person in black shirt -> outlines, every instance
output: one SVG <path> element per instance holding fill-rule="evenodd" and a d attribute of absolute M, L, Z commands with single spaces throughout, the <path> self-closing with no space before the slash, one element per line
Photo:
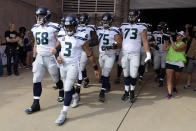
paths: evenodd
<path fill-rule="evenodd" d="M 8 76 L 12 74 L 11 67 L 11 60 L 13 56 L 14 64 L 14 73 L 17 77 L 19 75 L 18 68 L 18 50 L 17 52 L 18 43 L 19 39 L 18 34 L 15 30 L 15 24 L 11 24 L 10 23 L 9 30 L 5 32 L 6 46 L 5 52 L 7 56 L 7 70 Z"/>

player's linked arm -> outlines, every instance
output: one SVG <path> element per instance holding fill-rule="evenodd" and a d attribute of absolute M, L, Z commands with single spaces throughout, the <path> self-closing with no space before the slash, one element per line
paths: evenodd
<path fill-rule="evenodd" d="M 94 55 L 93 57 L 93 52 L 89 47 L 88 41 L 86 41 L 83 45 L 82 47 L 83 49 L 86 53 L 88 58 L 92 64 L 93 68 L 94 68 L 94 72 L 96 77 L 99 78 L 100 74 L 100 72 L 98 70 L 98 66 L 96 62 Z"/>
<path fill-rule="evenodd" d="M 91 31 L 90 33 L 91 39 L 90 38 L 88 45 L 89 43 L 90 48 L 91 47 L 95 46 L 99 44 L 98 39 L 98 37 L 95 31 Z"/>
<path fill-rule="evenodd" d="M 147 30 L 146 29 L 142 31 L 141 36 L 142 42 L 146 52 L 147 58 L 146 56 L 145 63 L 147 63 L 150 59 L 151 61 L 151 57 L 150 50 L 147 38 Z"/>

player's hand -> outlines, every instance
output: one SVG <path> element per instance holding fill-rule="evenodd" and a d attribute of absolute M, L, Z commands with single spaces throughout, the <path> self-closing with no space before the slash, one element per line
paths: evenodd
<path fill-rule="evenodd" d="M 54 48 L 50 48 L 49 51 L 53 54 L 55 55 L 57 52 L 58 51 Z"/>
<path fill-rule="evenodd" d="M 151 56 L 150 52 L 146 52 L 147 57 L 146 58 L 144 62 L 147 63 L 151 60 Z"/>
<path fill-rule="evenodd" d="M 57 57 L 57 62 L 60 64 L 62 64 L 62 57 L 60 56 Z"/>
<path fill-rule="evenodd" d="M 95 70 L 94 73 L 96 77 L 96 78 L 100 78 L 100 74 L 99 70 Z"/>

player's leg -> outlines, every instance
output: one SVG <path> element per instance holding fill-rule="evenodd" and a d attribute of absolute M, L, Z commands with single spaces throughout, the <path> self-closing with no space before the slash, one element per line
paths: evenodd
<path fill-rule="evenodd" d="M 143 76 L 145 71 L 145 65 L 144 61 L 146 57 L 146 53 L 145 52 L 141 52 L 141 56 L 139 70 L 138 69 L 139 73 L 139 80 L 142 81 L 143 80 Z"/>
<path fill-rule="evenodd" d="M 118 57 L 118 61 L 117 70 L 117 80 L 116 78 L 115 83 L 120 83 L 120 79 L 123 69 L 121 63 L 122 55 L 121 51 Z"/>
<path fill-rule="evenodd" d="M 127 100 L 129 96 L 130 86 L 130 59 L 128 57 L 129 55 L 128 54 L 124 54 L 122 57 L 122 60 L 121 60 L 123 71 L 124 77 L 125 91 L 122 97 L 121 96 L 121 100 L 125 101 L 126 100 Z"/>
<path fill-rule="evenodd" d="M 47 68 L 50 75 L 53 81 L 56 85 L 58 90 L 59 90 L 59 95 L 57 99 L 58 102 L 62 102 L 64 100 L 64 96 L 63 83 L 61 79 L 60 78 L 59 68 L 58 67 L 55 59 L 57 58 L 54 57 L 48 57 L 46 61 L 47 65 Z"/>
<path fill-rule="evenodd" d="M 83 51 L 81 55 L 81 65 L 82 77 L 84 81 L 84 88 L 87 88 L 89 83 L 89 79 L 87 75 L 86 67 L 88 60 L 86 53 Z"/>
<path fill-rule="evenodd" d="M 103 102 L 105 101 L 105 97 L 103 96 L 105 96 L 105 92 L 109 92 L 110 90 L 110 84 L 109 75 L 111 71 L 115 61 L 115 55 L 109 55 L 111 56 L 105 55 L 104 57 L 104 61 L 105 61 L 103 66 L 102 67 L 102 74 L 103 78 L 102 79 L 102 88 L 100 92 L 99 99 L 99 100 Z"/>
<path fill-rule="evenodd" d="M 159 83 L 159 87 L 163 87 L 163 83 L 166 73 L 165 68 L 166 58 L 167 52 L 163 52 L 161 55 L 161 63 L 160 76 Z"/>
<path fill-rule="evenodd" d="M 134 53 L 136 54 L 131 54 L 130 57 L 130 78 L 131 76 L 130 81 L 131 86 L 130 89 L 130 101 L 133 103 L 135 100 L 135 94 L 134 92 L 136 84 L 138 71 L 140 60 L 140 54 L 138 53 Z"/>
<path fill-rule="evenodd" d="M 160 62 L 161 64 L 160 56 L 158 51 L 155 51 L 154 54 L 154 63 L 153 61 L 154 65 L 153 63 L 154 69 L 156 74 L 155 81 L 158 81 L 160 77 Z"/>
<path fill-rule="evenodd" d="M 33 91 L 34 99 L 33 103 L 31 107 L 25 110 L 26 113 L 29 114 L 33 113 L 40 110 L 40 106 L 39 102 L 42 91 L 42 87 L 41 82 L 45 73 L 45 69 L 46 70 L 43 64 L 42 56 L 37 56 L 37 57 L 33 65 L 33 70 L 32 68 L 33 74 Z"/>
<path fill-rule="evenodd" d="M 68 109 L 71 103 L 72 97 L 73 93 L 74 95 L 74 90 L 73 86 L 76 78 L 78 74 L 78 67 L 77 63 L 71 63 L 67 65 L 64 65 L 61 67 L 60 68 L 61 75 L 63 79 L 65 95 L 64 101 L 64 105 L 62 110 L 61 110 L 60 114 L 55 122 L 57 125 L 61 125 L 65 122 L 67 115 Z"/>

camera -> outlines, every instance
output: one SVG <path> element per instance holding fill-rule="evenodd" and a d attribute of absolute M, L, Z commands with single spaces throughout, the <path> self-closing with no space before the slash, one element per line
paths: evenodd
<path fill-rule="evenodd" d="M 169 31 L 163 34 L 163 40 L 169 40 L 171 36 L 172 37 L 175 38 L 176 37 L 176 33 L 175 32 L 171 32 Z"/>

